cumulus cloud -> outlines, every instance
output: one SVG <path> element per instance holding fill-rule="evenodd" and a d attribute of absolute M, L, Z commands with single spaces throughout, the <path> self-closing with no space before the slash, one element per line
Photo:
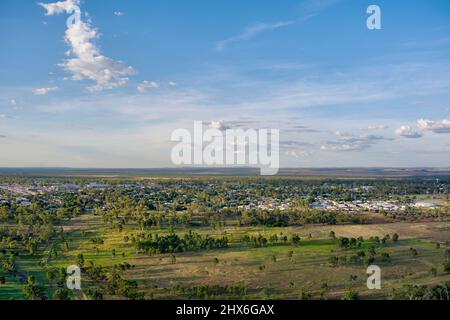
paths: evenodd
<path fill-rule="evenodd" d="M 144 93 L 147 89 L 155 89 L 160 87 L 159 83 L 151 81 L 144 81 L 138 85 L 137 89 L 140 93 Z"/>
<path fill-rule="evenodd" d="M 438 134 L 449 133 L 450 133 L 450 119 L 445 119 L 441 121 L 434 121 L 421 119 L 417 121 L 417 123 L 418 127 L 422 130 L 431 131 Z"/>
<path fill-rule="evenodd" d="M 168 85 L 173 87 L 179 85 L 174 81 L 170 81 L 169 83 L 170 84 Z"/>
<path fill-rule="evenodd" d="M 294 21 L 281 21 L 274 23 L 257 23 L 246 28 L 244 30 L 241 34 L 222 40 L 217 42 L 215 48 L 216 50 L 221 51 L 225 49 L 229 45 L 233 43 L 241 41 L 248 40 L 263 32 L 277 29 L 288 26 L 294 24 Z"/>
<path fill-rule="evenodd" d="M 87 87 L 91 91 L 97 91 L 116 88 L 124 85 L 129 81 L 129 76 L 135 73 L 133 68 L 122 63 L 102 55 L 93 41 L 99 37 L 96 29 L 91 26 L 89 22 L 82 22 L 79 6 L 80 0 L 66 0 L 53 3 L 38 3 L 47 10 L 46 15 L 52 15 L 64 13 L 70 14 L 74 13 L 74 19 L 68 21 L 65 37 L 65 41 L 70 47 L 69 53 L 72 57 L 60 65 L 68 72 L 72 74 L 72 80 L 78 81 L 87 79 L 95 82 L 95 85 Z"/>
<path fill-rule="evenodd" d="M 208 124 L 208 128 L 213 129 L 215 129 L 223 131 L 230 129 L 231 129 L 231 125 L 227 123 L 226 122 L 221 120 L 216 121 L 212 120 L 210 124 Z"/>
<path fill-rule="evenodd" d="M 11 99 L 10 101 L 11 105 L 16 106 L 17 104 L 17 103 L 15 99 Z"/>
<path fill-rule="evenodd" d="M 396 135 L 403 137 L 408 138 L 414 139 L 422 137 L 424 135 L 420 132 L 415 130 L 409 126 L 405 125 L 406 126 L 401 126 L 401 127 L 395 130 Z"/>
<path fill-rule="evenodd" d="M 338 131 L 335 135 L 338 137 L 338 141 L 333 141 L 325 143 L 321 146 L 321 150 L 328 151 L 359 151 L 364 150 L 372 146 L 379 141 L 386 140 L 391 140 L 382 136 L 367 134 L 362 134 L 358 136 L 350 135 L 351 134 L 342 133 Z"/>
<path fill-rule="evenodd" d="M 230 129 L 230 126 L 228 125 L 223 121 L 211 121 L 211 122 L 208 126 L 208 128 L 213 129 L 217 129 L 222 131 L 225 130 Z"/>
<path fill-rule="evenodd" d="M 124 13 L 120 11 L 116 11 L 115 10 L 114 15 L 121 17 L 119 16 L 124 16 Z"/>
<path fill-rule="evenodd" d="M 58 90 L 58 87 L 54 86 L 56 87 L 47 87 L 34 89 L 33 92 L 36 95 L 45 95 L 49 93 L 50 92 Z"/>
<path fill-rule="evenodd" d="M 59 1 L 54 3 L 40 3 L 38 4 L 47 10 L 48 11 L 44 14 L 47 16 L 64 13 L 64 12 L 69 13 L 73 12 L 78 9 L 80 4 L 80 0 L 67 0 L 63 1 Z"/>

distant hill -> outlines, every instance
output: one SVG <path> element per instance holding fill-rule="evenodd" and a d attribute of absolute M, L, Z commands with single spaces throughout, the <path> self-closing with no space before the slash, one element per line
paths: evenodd
<path fill-rule="evenodd" d="M 110 169 L 94 168 L 90 169 L 80 168 L 0 168 L 0 176 L 105 176 L 117 176 L 121 177 L 134 176 L 236 176 L 259 176 L 260 170 L 257 168 L 164 168 L 130 169 L 124 168 Z M 450 177 L 450 168 L 285 168 L 280 170 L 278 176 L 333 177 L 398 177 Z"/>

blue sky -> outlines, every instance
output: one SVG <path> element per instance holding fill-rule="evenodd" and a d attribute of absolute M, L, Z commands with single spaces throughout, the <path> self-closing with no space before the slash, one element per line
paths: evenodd
<path fill-rule="evenodd" d="M 69 15 L 65 9 L 78 4 L 77 0 L 41 5 L 35 1 L 1 0 L 0 8 L 0 166 L 143 167 L 170 167 L 171 132 L 178 128 L 192 128 L 194 120 L 221 121 L 228 127 L 261 128 L 279 128 L 281 135 L 281 166 L 316 167 L 369 166 L 448 166 L 450 162 L 450 4 L 448 0 L 373 1 L 355 0 L 269 0 L 161 1 L 85 0 L 79 3 L 84 30 L 69 30 L 65 24 Z M 367 6 L 377 4 L 382 11 L 382 30 L 367 30 Z"/>

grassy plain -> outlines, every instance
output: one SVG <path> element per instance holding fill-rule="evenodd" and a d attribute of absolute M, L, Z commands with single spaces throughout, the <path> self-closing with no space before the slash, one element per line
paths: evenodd
<path fill-rule="evenodd" d="M 36 255 L 20 254 L 17 263 L 20 274 L 15 278 L 8 275 L 6 285 L 0 286 L 0 299 L 22 299 L 22 288 L 25 276 L 34 275 L 42 285 L 47 282 L 46 271 L 50 269 L 63 268 L 76 263 L 78 254 L 83 254 L 86 264 L 93 260 L 95 265 L 111 269 L 114 265 L 127 262 L 135 267 L 124 272 L 124 278 L 137 281 L 139 290 L 145 293 L 146 298 L 162 299 L 187 298 L 172 289 L 177 286 L 186 287 L 205 285 L 244 285 L 249 289 L 245 298 L 254 299 L 298 299 L 302 292 L 308 292 L 315 298 L 321 298 L 324 282 L 328 288 L 324 295 L 329 298 L 341 298 L 349 287 L 358 291 L 361 298 L 377 299 L 389 297 L 393 288 L 399 288 L 406 284 L 423 285 L 438 285 L 450 280 L 450 275 L 443 272 L 442 268 L 450 226 L 450 222 L 431 222 L 415 223 L 403 222 L 362 225 L 348 225 L 330 226 L 316 225 L 276 228 L 227 226 L 214 229 L 209 227 L 195 228 L 196 232 L 204 235 L 219 236 L 226 235 L 230 240 L 229 248 L 224 249 L 179 253 L 175 254 L 175 262 L 171 254 L 150 255 L 137 252 L 132 244 L 124 240 L 125 236 L 131 237 L 137 228 L 131 224 L 120 231 L 109 229 L 97 215 L 85 214 L 73 220 L 63 228 L 68 237 L 69 250 L 63 250 L 61 243 L 56 245 L 58 256 L 49 256 L 49 248 L 41 247 Z M 349 257 L 356 254 L 359 249 L 338 249 L 335 241 L 329 238 L 330 231 L 334 231 L 337 237 L 382 237 L 396 233 L 401 236 L 398 242 L 389 241 L 381 248 L 377 248 L 376 264 L 382 268 L 382 290 L 368 290 L 366 286 L 366 268 L 365 264 L 355 265 L 330 266 L 330 256 Z M 302 240 L 298 246 L 279 243 L 260 248 L 251 247 L 240 241 L 244 234 L 251 235 L 286 235 L 299 234 Z M 390 255 L 390 262 L 381 262 L 380 255 L 383 251 Z M 85 279 L 82 284 L 84 290 L 97 284 Z M 104 244 L 94 244 L 90 239 L 102 237 Z M 152 229 L 152 233 L 166 234 L 167 230 Z M 175 233 L 184 234 L 188 229 L 176 229 Z M 412 256 L 410 248 L 417 249 L 418 256 Z M 432 266 L 438 269 L 436 276 L 430 273 Z M 368 248 L 370 244 L 367 239 L 362 246 Z M 53 289 L 48 286 L 50 296 Z M 436 243 L 444 244 L 438 248 Z M 106 297 L 113 300 L 116 296 Z"/>

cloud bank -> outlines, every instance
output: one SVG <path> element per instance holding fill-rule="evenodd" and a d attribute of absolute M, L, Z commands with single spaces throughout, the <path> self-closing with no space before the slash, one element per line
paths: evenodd
<path fill-rule="evenodd" d="M 417 123 L 418 127 L 422 130 L 431 131 L 438 134 L 449 133 L 450 133 L 450 119 L 445 119 L 441 121 L 434 121 L 421 119 L 417 121 Z"/>
<path fill-rule="evenodd" d="M 360 151 L 369 148 L 375 144 L 379 141 L 386 140 L 391 140 L 382 136 L 367 134 L 363 134 L 356 136 L 350 134 L 342 133 L 338 131 L 335 135 L 338 137 L 338 141 L 327 142 L 321 146 L 321 150 L 326 151 Z"/>

